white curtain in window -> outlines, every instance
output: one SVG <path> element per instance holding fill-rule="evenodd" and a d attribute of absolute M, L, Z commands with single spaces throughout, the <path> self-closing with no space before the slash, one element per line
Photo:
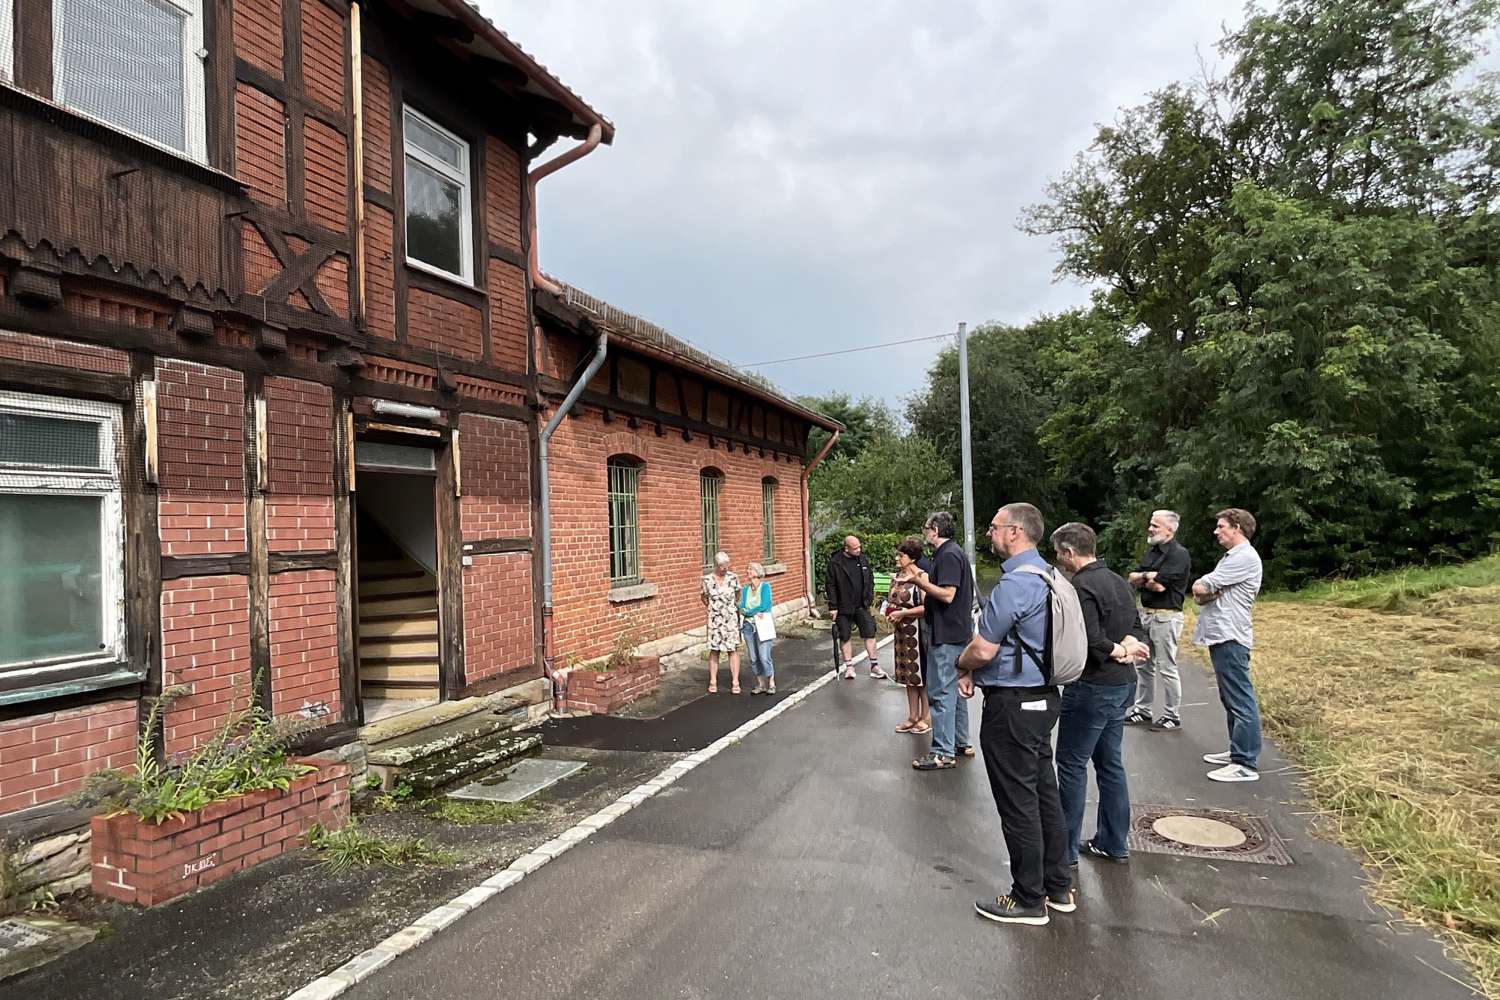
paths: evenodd
<path fill-rule="evenodd" d="M 55 92 L 59 102 L 154 142 L 201 159 L 202 76 L 198 56 L 202 35 L 195 1 L 190 7 L 168 0 L 55 0 Z"/>

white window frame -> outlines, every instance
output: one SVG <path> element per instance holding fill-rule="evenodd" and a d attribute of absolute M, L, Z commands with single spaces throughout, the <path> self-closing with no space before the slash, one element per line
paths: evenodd
<path fill-rule="evenodd" d="M 0 663 L 0 675 L 64 666 L 69 667 L 117 663 L 125 660 L 125 628 L 123 516 L 119 454 L 122 437 L 121 407 L 107 403 L 0 391 L 0 411 L 93 423 L 99 431 L 100 467 L 92 469 L 0 463 L 0 493 L 29 495 L 98 497 L 103 500 L 100 507 L 102 650 L 38 660 Z"/>
<path fill-rule="evenodd" d="M 455 273 L 412 257 L 409 252 L 405 254 L 407 266 L 473 287 L 473 189 L 470 172 L 471 150 L 469 142 L 410 106 L 403 106 L 403 191 L 405 180 L 405 158 L 412 158 L 461 187 L 460 254 L 460 273 Z M 456 169 L 451 165 L 433 156 L 409 141 L 406 123 L 413 118 L 461 147 L 461 169 Z M 404 204 L 403 193 L 403 234 L 409 225 L 409 210 Z M 403 235 L 404 246 L 409 246 L 409 240 Z"/>
<path fill-rule="evenodd" d="M 171 153 L 202 163 L 207 163 L 205 77 L 204 62 L 208 55 L 204 42 L 203 0 L 133 0 L 173 9 L 184 16 L 183 42 L 185 149 L 179 149 L 156 141 L 115 122 L 107 121 L 72 107 L 63 91 L 63 26 L 66 0 L 53 0 L 53 59 L 54 101 L 89 119 Z M 14 0 L 0 0 L 0 4 L 9 4 Z"/>
<path fill-rule="evenodd" d="M 14 19 L 14 0 L 0 0 L 0 81 L 9 84 L 14 82 L 14 62 L 15 42 Z"/>

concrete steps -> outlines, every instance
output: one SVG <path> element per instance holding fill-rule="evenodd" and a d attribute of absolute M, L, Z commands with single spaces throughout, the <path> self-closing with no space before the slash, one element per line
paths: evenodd
<path fill-rule="evenodd" d="M 433 715 L 444 720 L 412 731 L 408 731 L 371 745 L 368 753 L 369 771 L 380 777 L 383 788 L 389 790 L 403 783 L 422 793 L 483 773 L 540 745 L 540 737 L 533 733 L 514 733 L 513 727 L 525 714 L 525 704 L 495 703 L 474 699 L 479 705 L 477 710 L 456 714 L 466 706 L 451 702 L 445 713 Z"/>

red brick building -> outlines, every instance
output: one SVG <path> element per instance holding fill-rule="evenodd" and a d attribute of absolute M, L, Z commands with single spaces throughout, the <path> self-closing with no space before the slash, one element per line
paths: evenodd
<path fill-rule="evenodd" d="M 323 745 L 356 738 L 361 723 L 412 705 L 513 688 L 549 699 L 551 665 L 606 653 L 621 619 L 666 642 L 703 624 L 696 593 L 706 551 L 773 564 L 778 602 L 806 594 L 803 459 L 809 428 L 837 426 L 652 327 L 541 276 L 535 267 L 533 173 L 558 139 L 610 143 L 614 127 L 461 0 L 125 0 L 108 8 L 62 0 L 0 0 L 0 217 L 0 816 L 55 811 L 92 770 L 128 764 L 146 701 L 172 688 L 159 750 L 169 755 L 198 744 L 238 704 L 321 722 Z M 608 357 L 550 441 L 554 601 L 544 602 L 541 433 L 604 336 Z"/>

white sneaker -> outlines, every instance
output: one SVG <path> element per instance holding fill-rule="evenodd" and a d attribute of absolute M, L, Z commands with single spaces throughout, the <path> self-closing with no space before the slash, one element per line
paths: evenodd
<path fill-rule="evenodd" d="M 1232 763 L 1232 757 L 1231 752 L 1227 751 L 1204 754 L 1202 758 L 1204 762 L 1212 764 L 1224 765 Z"/>
<path fill-rule="evenodd" d="M 1237 764 L 1229 764 L 1206 774 L 1209 779 L 1221 782 L 1249 782 L 1259 780 L 1259 775 L 1256 770 Z"/>

